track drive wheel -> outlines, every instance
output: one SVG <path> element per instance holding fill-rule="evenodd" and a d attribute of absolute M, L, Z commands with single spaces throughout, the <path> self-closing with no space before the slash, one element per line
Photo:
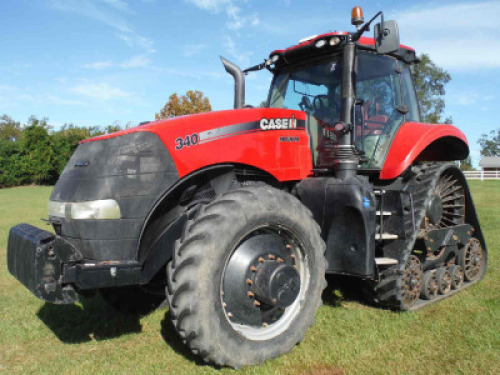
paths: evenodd
<path fill-rule="evenodd" d="M 165 296 L 149 294 L 139 286 L 128 286 L 124 287 L 106 288 L 99 290 L 100 294 L 107 303 L 123 314 L 130 315 L 144 315 L 148 314 L 160 306 L 165 300 Z"/>
<path fill-rule="evenodd" d="M 405 306 L 411 306 L 419 298 L 422 286 L 422 278 L 423 274 L 421 262 L 417 256 L 411 255 L 409 259 L 403 272 L 403 279 L 401 285 L 401 299 Z"/>
<path fill-rule="evenodd" d="M 436 271 L 432 270 L 424 273 L 422 291 L 422 297 L 427 300 L 431 300 L 435 299 L 438 295 L 439 291 L 439 284 L 438 280 L 436 276 Z"/>
<path fill-rule="evenodd" d="M 465 280 L 470 281 L 474 281 L 483 277 L 486 270 L 486 254 L 484 250 L 481 245 L 480 241 L 476 238 L 471 238 L 471 239 L 464 249 L 462 249 L 459 255 L 459 263 L 464 271 Z"/>
<path fill-rule="evenodd" d="M 236 368 L 257 364 L 291 350 L 295 344 L 303 340 L 308 327 L 314 323 L 314 315 L 321 302 L 321 294 L 326 285 L 324 274 L 326 266 L 324 255 L 325 245 L 320 236 L 320 230 L 310 213 L 296 198 L 285 192 L 264 185 L 237 188 L 222 194 L 205 206 L 187 223 L 182 237 L 176 245 L 174 257 L 167 266 L 167 294 L 171 308 L 170 312 L 173 324 L 180 336 L 193 352 L 209 363 Z"/>

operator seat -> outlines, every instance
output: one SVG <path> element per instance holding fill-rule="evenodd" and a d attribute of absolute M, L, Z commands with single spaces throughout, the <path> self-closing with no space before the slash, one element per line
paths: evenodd
<path fill-rule="evenodd" d="M 380 97 L 376 97 L 372 100 L 366 101 L 364 105 L 365 134 L 366 135 L 378 135 L 382 134 L 383 129 L 389 120 L 387 115 L 380 114 Z"/>

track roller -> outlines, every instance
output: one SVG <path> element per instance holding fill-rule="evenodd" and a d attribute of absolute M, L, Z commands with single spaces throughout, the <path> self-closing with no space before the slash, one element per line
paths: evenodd
<path fill-rule="evenodd" d="M 439 292 L 439 284 L 438 280 L 436 276 L 436 271 L 432 270 L 424 273 L 422 293 L 421 294 L 424 299 L 429 300 L 433 300 L 438 296 Z"/>
<path fill-rule="evenodd" d="M 448 268 L 446 267 L 442 267 L 436 270 L 436 278 L 438 282 L 439 286 L 439 293 L 443 295 L 447 294 L 450 292 L 451 288 L 452 280 L 450 272 Z"/>
<path fill-rule="evenodd" d="M 464 276 L 462 268 L 458 265 L 453 265 L 449 267 L 449 269 L 451 277 L 451 285 L 452 289 L 456 290 L 459 289 L 462 285 L 464 280 Z"/>

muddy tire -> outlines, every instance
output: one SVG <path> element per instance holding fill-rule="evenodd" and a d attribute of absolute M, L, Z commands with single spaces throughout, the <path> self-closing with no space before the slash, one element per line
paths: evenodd
<path fill-rule="evenodd" d="M 325 275 L 326 262 L 324 257 L 325 245 L 320 236 L 320 230 L 310 213 L 296 198 L 285 192 L 264 185 L 243 187 L 228 191 L 200 209 L 194 218 L 187 223 L 182 238 L 177 242 L 173 259 L 167 265 L 167 293 L 173 325 L 187 346 L 207 363 L 238 368 L 248 365 L 254 365 L 289 351 L 299 342 L 303 340 L 308 327 L 313 324 L 316 311 L 321 303 L 321 293 L 326 286 Z"/>

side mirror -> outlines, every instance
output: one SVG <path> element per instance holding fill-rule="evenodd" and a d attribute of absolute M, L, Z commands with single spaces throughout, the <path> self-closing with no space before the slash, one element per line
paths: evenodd
<path fill-rule="evenodd" d="M 385 54 L 397 51 L 400 47 L 399 30 L 397 22 L 392 20 L 389 20 L 375 25 L 374 30 L 375 47 L 378 54 Z"/>

